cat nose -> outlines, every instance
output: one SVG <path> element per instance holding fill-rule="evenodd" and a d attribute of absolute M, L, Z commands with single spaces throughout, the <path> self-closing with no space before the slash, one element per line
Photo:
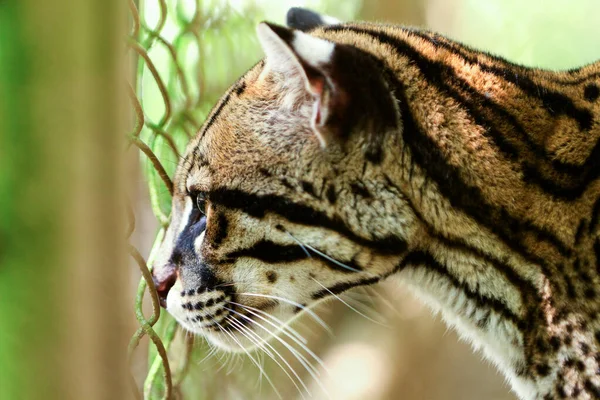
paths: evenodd
<path fill-rule="evenodd" d="M 167 296 L 170 290 L 176 282 L 178 276 L 176 267 L 172 265 L 168 265 L 158 269 L 154 268 L 152 272 L 153 281 L 156 288 L 160 305 L 165 309 L 167 305 L 166 302 Z"/>

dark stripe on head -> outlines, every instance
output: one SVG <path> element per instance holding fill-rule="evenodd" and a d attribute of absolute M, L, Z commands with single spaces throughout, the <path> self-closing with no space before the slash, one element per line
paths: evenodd
<path fill-rule="evenodd" d="M 314 226 L 332 230 L 344 236 L 355 243 L 368 247 L 382 254 L 402 254 L 408 246 L 404 240 L 395 236 L 388 236 L 377 238 L 365 238 L 356 234 L 338 217 L 328 217 L 325 213 L 312 208 L 306 205 L 296 203 L 284 197 L 272 194 L 261 195 L 249 193 L 236 189 L 219 188 L 210 192 L 209 197 L 210 201 L 228 208 L 240 210 L 256 218 L 263 218 L 266 213 L 275 213 L 291 222 L 309 226 Z"/>
<path fill-rule="evenodd" d="M 224 108 L 228 103 L 230 101 L 231 95 L 231 91 L 229 91 L 218 105 L 215 110 L 211 114 L 208 120 L 205 124 L 200 134 L 200 138 L 203 138 L 206 133 L 215 122 L 217 118 Z"/>
<path fill-rule="evenodd" d="M 236 93 L 239 97 L 245 90 L 247 85 L 245 81 L 242 81 L 242 78 L 232 86 L 222 99 L 222 101 L 215 106 L 209 115 L 208 119 L 205 123 L 199 134 L 199 137 L 202 138 L 213 124 L 214 124 L 217 118 L 224 108 L 227 105 L 231 98 L 232 93 Z M 249 71 L 257 67 L 261 68 L 264 67 L 264 59 L 253 66 Z"/>
<path fill-rule="evenodd" d="M 349 282 L 339 283 L 328 288 L 320 290 L 312 294 L 312 300 L 318 300 L 330 296 L 336 295 L 346 291 L 354 287 L 371 285 L 376 283 L 380 281 L 383 277 L 372 277 L 370 278 L 362 279 L 358 281 L 353 282 Z"/>
<path fill-rule="evenodd" d="M 586 82 L 597 80 L 600 78 L 600 72 L 596 72 L 576 78 L 572 78 L 566 79 L 562 78 L 554 79 L 553 81 L 554 83 L 566 86 L 575 86 L 580 85 Z M 578 74 L 577 75 L 581 74 L 583 69 L 585 66 L 582 67 L 571 69 L 565 72 L 572 75 Z M 590 64 L 594 66 L 594 63 Z M 600 64 L 598 61 L 597 64 Z"/>
<path fill-rule="evenodd" d="M 230 262 L 241 257 L 248 257 L 256 259 L 266 263 L 272 264 L 294 262 L 305 260 L 310 258 L 316 261 L 325 263 L 330 268 L 337 271 L 345 273 L 355 272 L 359 272 L 364 269 L 352 261 L 339 261 L 350 268 L 345 268 L 340 265 L 320 256 L 320 255 L 309 248 L 305 248 L 307 252 L 315 254 L 314 258 L 307 254 L 303 248 L 296 244 L 292 245 L 283 245 L 267 240 L 261 240 L 251 247 L 231 252 L 226 256 L 226 260 Z"/>
<path fill-rule="evenodd" d="M 253 245 L 252 247 L 234 251 L 227 254 L 226 259 L 233 260 L 242 257 L 248 257 L 256 259 L 269 264 L 292 262 L 306 259 L 308 257 L 299 245 L 286 245 L 278 244 L 268 240 L 261 240 Z"/>
<path fill-rule="evenodd" d="M 224 212 L 218 212 L 217 216 L 215 219 L 215 226 L 210 226 L 206 234 L 207 235 L 206 240 L 209 240 L 212 246 L 215 248 L 219 247 L 226 238 L 228 233 L 229 223 L 227 217 Z"/>

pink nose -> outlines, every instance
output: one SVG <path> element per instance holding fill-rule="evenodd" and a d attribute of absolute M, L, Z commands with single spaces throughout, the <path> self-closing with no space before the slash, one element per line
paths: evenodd
<path fill-rule="evenodd" d="M 160 305 L 164 308 L 166 308 L 166 301 L 168 293 L 175 283 L 177 279 L 177 269 L 173 266 L 169 265 L 161 268 L 156 268 L 152 270 L 153 279 L 157 292 L 159 300 Z"/>

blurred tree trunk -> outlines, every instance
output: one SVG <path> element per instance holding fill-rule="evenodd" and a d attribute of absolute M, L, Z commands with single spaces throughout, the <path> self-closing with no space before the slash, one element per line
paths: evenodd
<path fill-rule="evenodd" d="M 130 397 L 125 358 L 128 335 L 134 330 L 124 322 L 129 309 L 125 289 L 128 278 L 123 246 L 125 231 L 120 189 L 123 184 L 124 112 L 128 107 L 121 94 L 123 75 L 120 68 L 123 51 L 123 23 L 126 19 L 126 2 L 115 0 L 94 1 L 90 0 L 41 2 L 37 0 L 0 1 L 0 399 L 125 399 Z"/>

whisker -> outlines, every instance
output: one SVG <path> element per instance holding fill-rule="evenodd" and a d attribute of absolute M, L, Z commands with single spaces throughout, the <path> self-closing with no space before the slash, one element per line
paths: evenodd
<path fill-rule="evenodd" d="M 308 250 L 306 249 L 305 245 L 293 236 L 290 232 L 286 230 L 286 233 L 298 244 L 309 258 L 312 258 L 312 256 Z"/>
<path fill-rule="evenodd" d="M 215 289 L 221 287 L 230 287 L 235 285 L 235 283 L 220 283 L 222 284 L 218 284 L 214 286 Z"/>
<path fill-rule="evenodd" d="M 217 357 L 217 361 L 220 365 L 220 366 L 216 371 L 216 373 L 221 372 L 219 371 L 224 370 L 228 362 L 232 356 L 230 353 L 225 352 L 224 351 L 218 359 Z"/>
<path fill-rule="evenodd" d="M 379 320 L 379 324 L 388 328 L 387 320 L 382 313 L 378 312 L 376 308 L 367 304 L 359 298 L 355 298 L 349 293 L 343 293 L 339 295 L 341 300 L 343 297 L 349 304 L 354 306 L 356 310 L 357 310 L 365 314 L 365 315 L 370 314 L 372 319 Z"/>
<path fill-rule="evenodd" d="M 226 372 L 227 377 L 228 376 L 232 374 L 236 369 L 237 368 L 239 363 L 240 363 L 240 356 L 237 354 L 232 354 L 232 355 L 229 361 L 230 361 L 230 365 L 231 364 Z M 243 366 L 243 361 L 242 364 Z"/>
<path fill-rule="evenodd" d="M 253 354 L 256 354 L 259 362 L 262 368 L 264 369 L 265 367 L 264 352 L 257 352 Z M 258 379 L 258 392 L 261 393 L 262 393 L 262 385 L 263 381 L 262 379 Z M 250 337 L 246 337 L 249 338 L 247 339 L 254 343 Z M 242 334 L 245 334 L 241 331 L 238 331 Z"/>
<path fill-rule="evenodd" d="M 203 343 L 204 345 L 205 343 L 207 347 L 208 345 L 209 351 L 205 355 L 198 363 L 198 364 L 202 364 L 206 362 L 207 360 L 212 358 L 218 351 L 218 348 L 215 346 L 209 341 L 205 339 L 204 338 Z M 187 330 L 185 334 L 190 336 L 195 339 L 195 335 L 188 331 Z"/>
<path fill-rule="evenodd" d="M 226 309 L 253 323 L 264 330 L 275 339 L 284 345 L 298 360 L 315 381 L 327 395 L 328 399 L 330 397 L 317 375 L 314 371 L 314 366 L 300 353 L 284 340 L 276 335 L 267 328 L 261 324 L 242 314 L 228 308 L 229 307 L 223 307 Z M 301 384 L 305 389 L 308 394 L 312 396 L 310 392 L 303 381 L 301 379 Z"/>
<path fill-rule="evenodd" d="M 303 365 L 307 371 L 311 372 L 311 370 L 300 357 L 302 357 L 302 355 L 298 353 L 295 349 L 282 339 L 275 335 L 273 333 L 263 326 L 245 315 L 228 308 L 229 307 L 223 307 L 226 309 L 253 323 L 258 326 L 264 330 L 270 335 L 285 346 L 299 361 Z M 312 395 L 308 388 L 304 382 L 297 374 L 292 368 L 292 371 L 306 392 L 312 397 Z"/>
<path fill-rule="evenodd" d="M 260 297 L 268 298 L 278 300 L 295 306 L 306 311 L 307 313 L 333 337 L 334 336 L 333 332 L 329 326 L 317 315 L 311 310 L 307 307 L 301 304 L 296 302 L 279 296 L 263 294 L 260 294 L 244 292 L 245 293 L 239 293 L 237 294 L 242 295 Z"/>
<path fill-rule="evenodd" d="M 296 330 L 290 326 L 290 325 L 276 317 L 264 311 L 257 308 L 229 301 L 229 303 L 237 305 L 244 308 L 251 309 L 262 314 L 263 315 L 270 318 L 281 325 L 277 329 L 286 329 L 305 345 L 307 344 L 307 340 Z"/>
<path fill-rule="evenodd" d="M 388 326 L 384 324 L 369 317 L 350 305 L 339 296 L 333 292 L 314 278 L 312 278 L 315 282 L 328 292 L 334 297 L 344 304 L 349 308 L 355 312 L 368 320 L 377 324 L 381 326 L 387 327 Z"/>
<path fill-rule="evenodd" d="M 362 290 L 359 292 L 360 289 L 365 289 L 362 287 L 357 287 L 344 293 L 345 294 L 359 301 L 369 301 L 371 304 L 371 306 L 375 306 L 371 295 Z"/>
<path fill-rule="evenodd" d="M 210 350 L 209 351 L 199 362 L 199 364 L 200 364 L 204 363 L 207 359 L 211 358 L 214 354 L 216 354 L 218 350 L 217 348 L 212 346 L 209 342 L 207 342 L 209 345 Z"/>
<path fill-rule="evenodd" d="M 217 322 L 216 324 L 221 331 L 226 334 L 236 343 L 237 343 L 255 365 L 256 365 L 260 372 L 259 380 L 263 375 L 277 395 L 281 400 L 283 399 L 281 395 L 274 385 L 270 378 L 264 369 L 260 364 L 240 342 L 235 337 L 235 336 L 222 327 L 220 323 Z M 247 337 L 252 343 L 252 339 L 239 330 L 233 326 L 239 332 L 245 337 Z"/>
<path fill-rule="evenodd" d="M 248 334 L 256 337 L 254 343 L 277 364 L 290 380 L 301 395 L 304 400 L 305 398 L 303 392 L 298 385 L 296 381 L 274 356 L 273 353 L 279 357 L 298 379 L 299 378 L 290 364 L 285 359 L 273 346 L 268 343 L 257 334 L 237 321 L 233 318 L 227 317 L 229 322 L 229 323 L 238 325 L 240 329 L 246 330 Z M 272 350 L 272 352 L 268 349 L 264 347 L 267 346 Z"/>
<path fill-rule="evenodd" d="M 288 231 L 286 231 L 297 243 L 304 246 L 325 259 L 345 269 L 358 273 L 365 272 L 349 266 L 324 253 L 317 249 L 303 242 L 302 242 L 296 238 Z"/>
<path fill-rule="evenodd" d="M 402 318 L 402 315 L 390 300 L 380 293 L 379 292 L 379 291 L 372 288 L 364 287 L 365 291 L 367 291 L 367 290 L 372 293 L 370 294 L 375 294 L 381 302 L 393 311 L 396 316 Z"/>
<path fill-rule="evenodd" d="M 226 370 L 226 375 L 230 375 L 237 369 L 235 368 L 241 368 L 243 365 L 243 360 L 241 356 L 241 354 L 232 352 L 229 361 L 231 365 L 227 371 Z M 238 367 L 238 363 L 239 364 L 241 365 Z"/>
<path fill-rule="evenodd" d="M 281 329 L 281 332 L 287 336 L 293 341 L 297 344 L 305 351 L 310 355 L 311 355 L 314 360 L 318 362 L 321 367 L 328 373 L 329 372 L 323 361 L 312 351 L 305 344 L 298 340 L 295 336 L 291 335 L 285 330 Z M 253 311 L 263 311 L 256 308 L 229 301 L 229 303 L 239 306 L 258 318 L 259 318 L 276 329 L 282 328 L 273 323 L 255 312 Z M 317 370 L 314 371 L 318 374 L 320 373 Z M 270 314 L 264 313 L 268 315 Z"/>

